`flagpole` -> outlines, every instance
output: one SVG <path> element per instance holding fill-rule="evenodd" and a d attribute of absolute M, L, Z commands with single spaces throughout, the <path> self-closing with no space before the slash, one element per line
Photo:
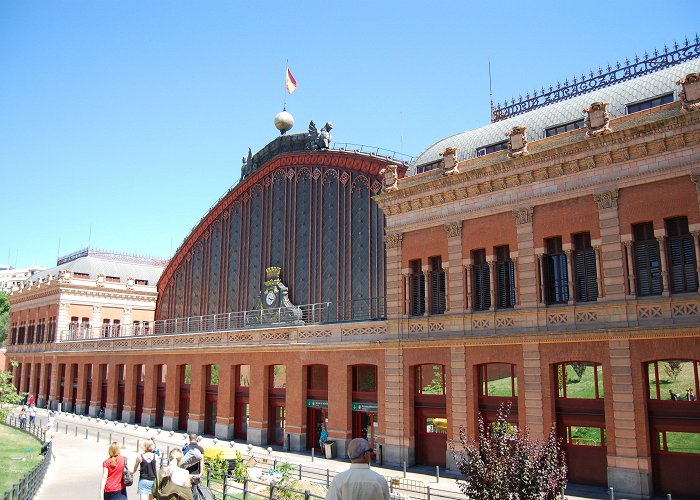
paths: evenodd
<path fill-rule="evenodd" d="M 286 97 L 287 93 L 286 88 L 286 80 L 288 71 L 288 58 L 286 61 L 285 77 L 285 81 L 283 85 L 283 92 L 284 96 L 283 103 L 283 111 L 286 111 Z"/>

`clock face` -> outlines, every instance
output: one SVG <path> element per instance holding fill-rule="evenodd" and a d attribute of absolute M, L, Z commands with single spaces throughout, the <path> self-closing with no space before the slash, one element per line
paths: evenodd
<path fill-rule="evenodd" d="M 270 306 L 274 303 L 276 299 L 276 295 L 274 291 L 270 290 L 266 295 L 265 300 L 267 305 Z"/>

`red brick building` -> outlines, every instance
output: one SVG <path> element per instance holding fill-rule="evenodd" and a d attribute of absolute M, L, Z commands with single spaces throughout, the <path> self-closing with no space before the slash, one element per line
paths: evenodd
<path fill-rule="evenodd" d="M 392 166 L 392 158 L 339 149 L 317 149 L 304 133 L 280 137 L 246 161 L 242 181 L 223 196 L 188 236 L 159 279 L 156 321 L 150 333 L 114 339 L 67 340 L 30 349 L 18 343 L 9 346 L 8 356 L 24 365 L 51 363 L 111 375 L 96 382 L 107 386 L 106 409 L 146 423 L 305 451 L 316 446 L 323 430 L 338 443 L 341 455 L 351 437 L 367 436 L 383 462 L 451 466 L 446 442 L 457 437 L 461 425 L 475 437 L 479 415 L 492 420 L 500 404 L 511 403 L 510 421 L 543 439 L 555 423 L 567 449 L 571 482 L 608 486 L 629 497 L 647 498 L 656 493 L 692 497 L 698 489 L 691 478 L 700 465 L 700 405 L 697 401 L 700 356 L 698 274 L 700 243 L 700 66 L 696 44 L 663 55 L 665 68 L 645 75 L 640 63 L 498 108 L 494 108 L 492 124 L 435 142 L 410 165 Z M 96 406 L 87 402 L 80 375 L 75 393 L 83 408 Z M 134 412 L 140 391 L 143 395 L 141 412 Z"/>

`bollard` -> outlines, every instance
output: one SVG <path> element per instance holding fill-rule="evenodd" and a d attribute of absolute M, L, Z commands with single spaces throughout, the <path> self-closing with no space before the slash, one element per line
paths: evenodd
<path fill-rule="evenodd" d="M 610 500 L 614 500 L 614 491 L 613 487 L 610 487 L 609 490 Z"/>
<path fill-rule="evenodd" d="M 112 439 L 112 433 L 109 433 L 109 443 L 111 444 L 113 442 Z"/>
<path fill-rule="evenodd" d="M 403 478 L 406 478 L 407 472 L 407 463 L 404 459 L 403 464 Z"/>
<path fill-rule="evenodd" d="M 430 484 L 426 485 L 426 491 L 427 493 L 426 500 L 431 500 L 431 499 Z M 469 500 L 468 496 L 467 499 L 468 500 Z"/>
<path fill-rule="evenodd" d="M 100 439 L 100 433 L 98 430 L 97 433 L 96 441 L 99 443 Z"/>
<path fill-rule="evenodd" d="M 672 500 L 672 496 L 671 494 L 667 494 L 667 500 Z"/>
<path fill-rule="evenodd" d="M 440 476 L 439 471 L 439 466 L 436 466 L 436 483 L 439 483 Z"/>
<path fill-rule="evenodd" d="M 87 441 L 88 437 L 88 430 L 86 427 L 85 432 L 85 438 Z"/>
<path fill-rule="evenodd" d="M 75 431 L 75 437 L 77 437 L 78 433 L 78 427 L 76 424 Z"/>
<path fill-rule="evenodd" d="M 125 447 L 125 436 L 123 436 L 122 439 L 122 449 L 126 448 Z"/>
<path fill-rule="evenodd" d="M 313 463 L 315 454 L 315 449 L 313 448 L 312 447 L 311 454 L 311 460 Z"/>
<path fill-rule="evenodd" d="M 68 432 L 68 424 L 66 424 L 65 427 L 65 433 L 67 436 Z"/>
<path fill-rule="evenodd" d="M 140 441 L 141 440 L 137 439 L 136 444 L 136 452 L 140 451 L 139 450 L 140 445 Z"/>
<path fill-rule="evenodd" d="M 326 487 L 328 488 L 330 485 L 330 473 L 329 469 L 326 469 Z"/>
<path fill-rule="evenodd" d="M 565 487 L 562 486 L 560 492 L 560 500 L 565 500 Z"/>
<path fill-rule="evenodd" d="M 303 465 L 299 464 L 299 474 L 298 472 L 299 481 L 303 480 L 302 479 L 302 466 Z"/>

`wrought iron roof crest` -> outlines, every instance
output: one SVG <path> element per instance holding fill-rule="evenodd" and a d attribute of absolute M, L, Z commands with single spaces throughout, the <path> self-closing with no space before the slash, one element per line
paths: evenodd
<path fill-rule="evenodd" d="M 655 49 L 652 55 L 645 52 L 643 59 L 635 56 L 633 60 L 625 59 L 625 64 L 621 65 L 619 61 L 613 66 L 608 65 L 605 69 L 600 68 L 595 72 L 591 70 L 587 77 L 583 72 L 580 77 L 574 76 L 571 83 L 567 78 L 563 85 L 559 82 L 555 86 L 549 85 L 548 89 L 533 90 L 532 95 L 528 92 L 524 98 L 521 94 L 518 99 L 511 98 L 510 103 L 507 99 L 501 104 L 491 105 L 491 119 L 493 123 L 558 102 L 648 74 L 700 57 L 700 39 L 697 34 L 690 42 L 686 36 L 682 47 L 675 41 L 671 50 L 666 45 L 661 52 Z"/>

